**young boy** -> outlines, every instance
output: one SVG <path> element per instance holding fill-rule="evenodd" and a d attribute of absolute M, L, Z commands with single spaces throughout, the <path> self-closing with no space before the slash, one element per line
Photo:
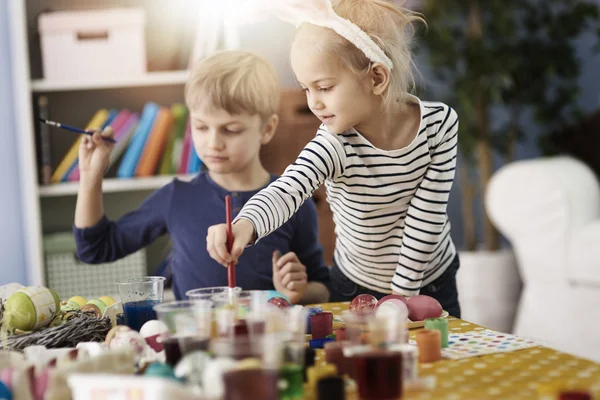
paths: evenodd
<path fill-rule="evenodd" d="M 148 197 L 140 207 L 116 221 L 109 220 L 104 213 L 102 201 L 102 180 L 112 146 L 101 138 L 113 135 L 111 128 L 83 138 L 79 151 L 80 183 L 73 228 L 80 260 L 87 263 L 109 262 L 126 256 L 151 243 L 160 236 L 169 233 L 172 243 L 171 262 L 174 294 L 177 299 L 184 299 L 186 291 L 196 288 L 228 285 L 226 268 L 212 259 L 206 249 L 205 237 L 209 226 L 225 220 L 225 195 L 231 195 L 234 218 L 251 197 L 277 178 L 266 171 L 259 158 L 260 147 L 272 139 L 278 123 L 277 111 L 280 95 L 277 73 L 267 61 L 251 53 L 240 51 L 219 52 L 201 62 L 192 70 L 185 89 L 186 102 L 190 110 L 193 142 L 195 149 L 208 171 L 200 173 L 189 182 L 174 180 Z M 327 301 L 329 294 L 326 285 L 329 275 L 322 256 L 322 248 L 319 243 L 316 210 L 313 202 L 306 202 L 294 217 L 271 235 L 247 250 L 236 266 L 237 285 L 244 289 L 277 290 L 289 297 L 292 303 L 311 303 Z"/>

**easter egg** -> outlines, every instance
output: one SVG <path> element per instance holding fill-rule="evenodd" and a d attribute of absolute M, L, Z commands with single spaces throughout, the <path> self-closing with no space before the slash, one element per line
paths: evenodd
<path fill-rule="evenodd" d="M 409 310 L 406 302 L 404 302 L 396 298 L 391 298 L 386 301 L 380 303 L 376 309 L 376 315 L 381 316 L 385 318 L 395 318 L 401 321 L 406 321 L 409 314 Z"/>
<path fill-rule="evenodd" d="M 146 342 L 155 352 L 159 352 L 163 350 L 163 346 L 161 338 L 165 335 L 169 333 L 167 325 L 161 321 L 157 320 L 150 320 L 145 323 L 141 328 L 139 332 Z"/>
<path fill-rule="evenodd" d="M 147 376 L 158 377 L 176 380 L 177 379 L 171 366 L 165 363 L 153 362 L 145 368 L 144 375 Z"/>
<path fill-rule="evenodd" d="M 31 286 L 23 288 L 16 292 L 7 299 L 5 303 L 5 310 L 3 318 L 9 329 L 17 329 L 25 331 L 29 331 L 41 328 L 47 326 L 60 309 L 60 300 L 57 294 L 53 291 L 44 287 Z"/>
<path fill-rule="evenodd" d="M 275 290 L 268 290 L 266 291 L 267 295 L 267 301 L 271 299 L 272 298 L 279 297 L 284 299 L 289 302 L 289 298 L 287 296 L 280 292 Z"/>
<path fill-rule="evenodd" d="M 373 295 L 367 294 L 360 294 L 354 298 L 351 302 L 349 307 L 350 311 L 367 311 L 375 309 L 377 303 L 377 299 Z"/>
<path fill-rule="evenodd" d="M 291 306 L 289 302 L 285 299 L 281 297 L 274 297 L 270 299 L 269 298 L 268 303 L 273 305 L 281 309 L 287 308 Z"/>
<path fill-rule="evenodd" d="M 66 312 L 71 311 L 75 311 L 79 310 L 81 306 L 77 303 L 73 301 L 69 300 L 67 301 L 65 301 L 61 302 L 61 311 Z"/>
<path fill-rule="evenodd" d="M 16 329 L 27 331 L 31 330 L 35 324 L 36 320 L 36 311 L 34 306 L 29 297 L 24 293 L 18 291 L 8 298 L 5 303 L 5 314 L 4 318 L 9 320 L 8 321 L 9 326 Z"/>
<path fill-rule="evenodd" d="M 61 301 L 59 296 L 58 295 L 55 291 L 51 289 L 47 289 L 52 295 L 55 301 L 55 313 L 59 311 L 60 309 L 60 305 Z"/>
<path fill-rule="evenodd" d="M 109 350 L 127 350 L 133 352 L 138 358 L 142 357 L 145 352 L 147 348 L 146 342 L 142 336 L 135 330 L 130 329 L 128 330 L 119 330 L 114 333 L 114 335 L 108 344 Z"/>
<path fill-rule="evenodd" d="M 128 331 L 132 329 L 125 325 L 117 325 L 110 329 L 106 336 L 105 341 L 106 345 L 110 345 L 110 343 L 113 338 L 117 332 L 126 331 Z"/>
<path fill-rule="evenodd" d="M 439 302 L 435 299 L 429 296 L 423 295 L 418 295 L 409 299 L 407 304 L 409 310 L 409 314 L 408 318 L 412 321 L 420 321 L 424 320 L 428 318 L 436 318 L 441 316 L 442 312 L 442 307 Z"/>
<path fill-rule="evenodd" d="M 391 299 L 395 299 L 403 302 L 407 305 L 408 301 L 404 296 L 393 294 L 390 295 L 387 295 L 383 297 L 378 301 L 376 306 L 378 307 L 384 302 Z"/>
<path fill-rule="evenodd" d="M 86 304 L 92 304 L 98 307 L 101 313 L 100 317 L 101 316 L 103 316 L 107 306 L 105 303 L 98 299 L 91 299 L 93 300 L 89 300 Z"/>
<path fill-rule="evenodd" d="M 109 296 L 102 296 L 97 299 L 101 301 L 108 307 L 109 307 L 116 303 L 116 301 L 113 297 Z"/>
<path fill-rule="evenodd" d="M 86 304 L 87 303 L 87 299 L 81 296 L 74 296 L 69 299 L 70 301 L 74 301 L 75 303 L 79 304 L 80 307 Z"/>
<path fill-rule="evenodd" d="M 96 318 L 102 318 L 102 312 L 100 308 L 96 304 L 90 303 L 89 302 L 82 306 L 80 310 L 84 312 L 89 313 L 91 312 Z"/>

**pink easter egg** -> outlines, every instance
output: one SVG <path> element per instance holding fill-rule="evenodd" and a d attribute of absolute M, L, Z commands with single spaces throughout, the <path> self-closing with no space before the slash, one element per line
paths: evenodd
<path fill-rule="evenodd" d="M 289 302 L 283 298 L 281 297 L 273 297 L 267 301 L 271 304 L 281 309 L 287 308 L 291 306 Z"/>
<path fill-rule="evenodd" d="M 350 311 L 364 311 L 375 310 L 377 303 L 377 299 L 373 295 L 367 294 L 360 294 L 354 298 L 351 302 L 349 307 Z"/>
<path fill-rule="evenodd" d="M 424 320 L 428 318 L 436 318 L 441 316 L 442 312 L 442 307 L 440 303 L 435 299 L 429 296 L 423 295 L 418 295 L 413 297 L 408 300 L 409 318 L 412 321 L 420 321 Z"/>
<path fill-rule="evenodd" d="M 384 302 L 391 299 L 396 299 L 405 303 L 406 305 L 408 302 L 408 301 L 404 296 L 393 294 L 382 297 L 379 301 L 378 300 L 377 307 Z"/>
<path fill-rule="evenodd" d="M 376 310 L 378 316 L 381 315 L 387 317 L 393 317 L 398 319 L 402 321 L 406 321 L 408 319 L 409 311 L 408 307 L 406 303 L 396 298 L 391 298 L 379 304 Z"/>

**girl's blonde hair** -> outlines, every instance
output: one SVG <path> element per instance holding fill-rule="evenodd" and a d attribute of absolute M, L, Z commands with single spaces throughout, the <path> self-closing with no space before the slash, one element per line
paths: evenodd
<path fill-rule="evenodd" d="M 395 4 L 388 0 L 332 0 L 333 10 L 341 17 L 349 20 L 362 29 L 379 46 L 392 61 L 393 67 L 390 73 L 390 83 L 383 95 L 385 108 L 388 108 L 395 104 L 402 103 L 415 86 L 412 52 L 412 41 L 415 31 L 413 24 L 417 22 L 425 22 L 421 15 Z M 340 57 L 344 64 L 357 74 L 368 72 L 371 67 L 372 63 L 359 49 L 346 39 L 331 30 L 325 41 L 324 48 L 332 51 Z"/>
<path fill-rule="evenodd" d="M 233 115 L 245 113 L 252 115 L 260 115 L 264 122 L 278 111 L 280 95 L 280 87 L 278 75 L 274 68 L 266 59 L 251 52 L 234 50 L 218 52 L 200 61 L 193 67 L 189 78 L 185 86 L 185 99 L 188 106 L 191 110 L 201 106 L 210 106 L 224 110 Z"/>

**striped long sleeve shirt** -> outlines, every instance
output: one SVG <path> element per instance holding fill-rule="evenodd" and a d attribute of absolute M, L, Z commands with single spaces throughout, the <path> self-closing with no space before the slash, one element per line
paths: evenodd
<path fill-rule="evenodd" d="M 341 134 L 331 134 L 323 124 L 314 139 L 308 143 L 294 163 L 288 167 L 282 176 L 247 202 L 237 218 L 247 218 L 254 226 L 258 240 L 272 232 L 288 220 L 321 184 L 325 183 L 327 196 L 333 214 L 336 236 L 335 262 L 349 279 L 366 288 L 384 293 L 396 292 L 410 297 L 418 294 L 420 289 L 433 281 L 443 273 L 453 260 L 456 250 L 450 235 L 450 225 L 446 211 L 449 194 L 454 179 L 457 153 L 458 116 L 453 109 L 443 103 L 422 101 L 412 97 L 420 105 L 421 119 L 418 134 L 408 146 L 395 150 L 383 150 L 375 147 L 357 131 L 352 129 Z"/>

